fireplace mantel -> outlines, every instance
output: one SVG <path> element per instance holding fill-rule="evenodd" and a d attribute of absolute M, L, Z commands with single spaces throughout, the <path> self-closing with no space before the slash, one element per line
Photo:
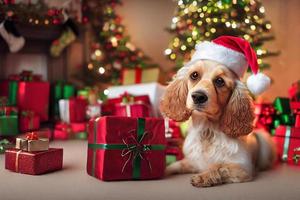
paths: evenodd
<path fill-rule="evenodd" d="M 17 28 L 26 41 L 25 46 L 16 54 L 43 54 L 47 56 L 47 76 L 49 81 L 62 80 L 68 80 L 68 68 L 75 68 L 68 66 L 70 54 L 75 51 L 70 52 L 70 46 L 63 51 L 61 56 L 57 58 L 54 58 L 49 55 L 49 49 L 52 41 L 56 39 L 61 35 L 63 28 L 62 26 L 36 26 L 30 25 L 16 24 Z M 4 65 L 6 57 L 10 54 L 8 47 L 4 40 L 0 36 L 0 79 L 4 79 Z M 80 35 L 74 43 L 80 44 L 81 46 L 85 43 L 84 38 L 86 27 L 80 27 Z M 80 53 L 84 54 L 84 48 L 79 48 Z M 80 56 L 83 58 L 85 56 Z M 82 64 L 84 61 L 82 59 Z M 71 57 L 74 58 L 74 56 Z"/>

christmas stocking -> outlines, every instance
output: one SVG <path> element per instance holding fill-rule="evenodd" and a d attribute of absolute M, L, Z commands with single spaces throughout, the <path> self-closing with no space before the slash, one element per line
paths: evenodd
<path fill-rule="evenodd" d="M 74 41 L 78 35 L 78 29 L 77 27 L 72 20 L 68 19 L 64 24 L 64 30 L 58 39 L 54 40 L 51 45 L 50 50 L 50 54 L 54 57 L 58 57 L 60 56 L 62 51 Z"/>
<path fill-rule="evenodd" d="M 6 42 L 8 45 L 10 52 L 14 53 L 18 51 L 24 46 L 25 42 L 25 41 L 24 37 L 21 36 L 17 30 L 13 22 L 14 21 L 6 20 L 0 24 L 0 34 Z"/>

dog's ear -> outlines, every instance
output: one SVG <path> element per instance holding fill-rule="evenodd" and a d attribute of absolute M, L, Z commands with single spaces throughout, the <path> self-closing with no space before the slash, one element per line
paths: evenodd
<path fill-rule="evenodd" d="M 176 121 L 184 121 L 188 120 L 191 114 L 191 110 L 187 109 L 186 105 L 186 101 L 188 92 L 187 81 L 183 78 L 179 79 L 177 78 L 171 82 L 167 87 L 164 95 L 160 103 L 160 109 L 161 111 L 165 116 L 170 118 Z"/>
<path fill-rule="evenodd" d="M 244 84 L 239 81 L 236 81 L 235 89 L 234 90 L 225 109 L 221 118 L 220 127 L 223 132 L 228 135 L 232 137 L 238 137 L 240 136 L 249 134 L 253 129 L 253 125 L 254 115 L 253 107 L 252 98 L 249 96 L 248 91 Z"/>

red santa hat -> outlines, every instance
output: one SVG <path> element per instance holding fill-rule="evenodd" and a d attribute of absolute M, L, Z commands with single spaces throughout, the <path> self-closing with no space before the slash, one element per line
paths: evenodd
<path fill-rule="evenodd" d="M 228 68 L 234 72 L 240 79 L 244 75 L 249 65 L 253 74 L 247 79 L 247 86 L 251 93 L 255 95 L 261 94 L 263 92 L 269 87 L 270 83 L 270 78 L 263 74 L 258 72 L 259 71 L 256 54 L 247 41 L 243 39 L 238 37 L 228 36 L 222 36 L 215 39 L 211 42 L 205 41 L 201 43 L 196 45 L 196 50 L 191 59 L 191 62 L 198 60 L 212 60 L 224 64 Z"/>

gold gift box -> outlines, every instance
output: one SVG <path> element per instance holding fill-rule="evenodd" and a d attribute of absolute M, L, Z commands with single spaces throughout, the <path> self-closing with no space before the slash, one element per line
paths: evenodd
<path fill-rule="evenodd" d="M 30 140 L 22 138 L 17 138 L 16 141 L 16 149 L 18 149 L 31 152 L 36 151 L 45 151 L 49 149 L 49 139 L 47 138 L 42 138 L 35 140 Z"/>

